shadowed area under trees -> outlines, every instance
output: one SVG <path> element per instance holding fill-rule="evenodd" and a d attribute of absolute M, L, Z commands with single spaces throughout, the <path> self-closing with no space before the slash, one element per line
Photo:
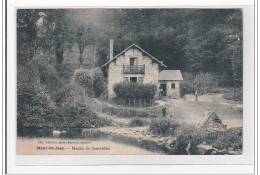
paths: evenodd
<path fill-rule="evenodd" d="M 73 116 L 83 117 L 78 121 L 86 121 L 85 116 L 90 116 L 91 120 L 96 121 L 95 126 L 109 125 L 109 121 L 95 120 L 98 116 L 85 106 L 88 97 L 98 97 L 104 90 L 106 86 L 106 70 L 101 71 L 99 67 L 108 61 L 109 50 L 108 43 L 110 38 L 114 38 L 114 53 L 117 54 L 133 43 L 137 44 L 152 55 L 165 63 L 169 69 L 179 69 L 187 75 L 184 79 L 192 75 L 191 80 L 198 80 L 195 85 L 204 92 L 205 88 L 200 87 L 200 82 L 205 83 L 203 77 L 209 80 L 217 80 L 209 86 L 242 87 L 242 47 L 243 43 L 242 26 L 242 13 L 239 9 L 235 10 L 213 9 L 215 10 L 193 9 L 88 9 L 53 10 L 41 9 L 18 9 L 17 14 L 17 89 L 18 129 L 22 127 L 40 127 L 47 126 L 56 127 L 67 126 Z M 86 98 L 75 98 L 76 94 L 82 93 Z M 89 79 L 80 79 L 80 74 L 85 74 Z M 68 112 L 62 112 L 64 108 L 72 110 Z M 74 125 L 80 127 L 80 122 Z M 90 123 L 83 126 L 85 127 L 92 124 Z M 73 81 L 73 77 L 79 77 Z"/>

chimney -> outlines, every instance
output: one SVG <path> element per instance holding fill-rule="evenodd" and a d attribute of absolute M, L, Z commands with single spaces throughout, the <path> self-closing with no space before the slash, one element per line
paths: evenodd
<path fill-rule="evenodd" d="M 113 39 L 110 39 L 110 60 L 114 59 L 113 58 Z"/>

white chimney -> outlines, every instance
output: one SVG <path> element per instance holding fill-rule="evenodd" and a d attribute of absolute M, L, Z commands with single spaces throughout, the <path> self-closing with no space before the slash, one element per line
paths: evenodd
<path fill-rule="evenodd" d="M 110 39 L 110 60 L 114 59 L 113 58 L 113 39 Z"/>

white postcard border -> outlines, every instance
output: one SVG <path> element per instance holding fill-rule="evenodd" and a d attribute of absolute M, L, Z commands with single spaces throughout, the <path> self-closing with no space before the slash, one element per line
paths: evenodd
<path fill-rule="evenodd" d="M 254 44 L 254 6 L 251 5 L 253 1 L 249 1 L 245 4 L 243 0 L 229 1 L 228 7 L 223 5 L 223 1 L 213 1 L 208 4 L 203 0 L 204 4 L 196 5 L 189 1 L 183 1 L 183 5 L 180 1 L 176 1 L 174 8 L 182 7 L 189 8 L 229 8 L 234 7 L 239 8 L 243 8 L 244 51 L 243 59 L 244 73 L 244 94 L 243 103 L 244 111 L 243 116 L 244 136 L 243 155 L 204 156 L 191 155 L 193 156 L 179 156 L 175 155 L 159 156 L 35 156 L 17 156 L 16 153 L 16 34 L 16 17 L 15 8 L 34 7 L 71 7 L 75 8 L 81 6 L 80 8 L 87 7 L 103 7 L 107 6 L 111 7 L 126 6 L 131 7 L 148 6 L 152 4 L 152 7 L 173 7 L 173 1 L 151 1 L 141 4 L 137 1 L 127 2 L 114 4 L 114 2 L 108 4 L 101 0 L 96 3 L 77 0 L 72 2 L 64 1 L 48 1 L 40 0 L 36 1 L 28 0 L 20 0 L 18 1 L 8 0 L 7 19 L 8 48 L 7 69 L 7 97 L 7 112 L 8 116 L 7 129 L 7 164 L 9 173 L 20 173 L 33 172 L 31 173 L 55 172 L 53 168 L 57 168 L 57 172 L 68 173 L 72 172 L 68 166 L 54 166 L 57 165 L 77 165 L 77 167 L 73 168 L 73 172 L 78 173 L 85 173 L 95 169 L 99 171 L 92 172 L 101 172 L 107 168 L 107 171 L 113 172 L 108 165 L 123 165 L 120 169 L 125 168 L 133 172 L 141 168 L 137 166 L 133 169 L 133 166 L 127 166 L 125 165 L 137 164 L 148 165 L 146 164 L 160 165 L 165 164 L 165 170 L 173 171 L 169 165 L 175 164 L 174 168 L 178 173 L 183 172 L 189 173 L 195 171 L 202 173 L 204 170 L 198 167 L 202 164 L 209 164 L 207 169 L 219 170 L 220 173 L 223 170 L 228 171 L 225 164 L 229 164 L 231 168 L 229 171 L 233 173 L 238 170 L 238 173 L 252 172 L 252 168 L 254 161 L 254 152 L 253 148 L 254 142 L 254 118 Z M 98 170 L 100 166 L 79 166 L 82 165 L 107 165 L 102 166 L 103 170 Z M 156 165 L 154 171 L 147 165 L 149 171 L 156 173 Z M 52 165 L 52 167 L 48 166 L 27 166 L 30 165 Z M 232 165 L 238 168 L 232 172 Z M 213 5 L 221 5 L 223 6 L 211 6 L 213 2 Z M 182 6 L 186 4 L 190 6 Z M 243 164 L 243 166 L 235 166 Z M 246 5 L 248 6 L 241 6 L 239 5 Z M 186 168 L 183 169 L 184 164 Z"/>

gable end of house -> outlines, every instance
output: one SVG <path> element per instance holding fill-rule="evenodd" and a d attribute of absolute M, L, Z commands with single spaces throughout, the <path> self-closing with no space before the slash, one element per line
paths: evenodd
<path fill-rule="evenodd" d="M 158 63 L 159 63 L 159 65 L 165 68 L 168 67 L 161 61 L 160 61 L 147 52 L 137 45 L 136 44 L 132 44 L 132 45 L 128 47 L 124 50 L 115 56 L 114 55 L 113 59 L 109 60 L 108 62 L 101 66 L 102 68 L 109 65 L 111 62 L 115 61 L 118 57 L 126 52 L 130 49 L 134 47 L 135 48 L 136 48 L 141 51 L 141 52 L 149 57 L 154 61 Z"/>

